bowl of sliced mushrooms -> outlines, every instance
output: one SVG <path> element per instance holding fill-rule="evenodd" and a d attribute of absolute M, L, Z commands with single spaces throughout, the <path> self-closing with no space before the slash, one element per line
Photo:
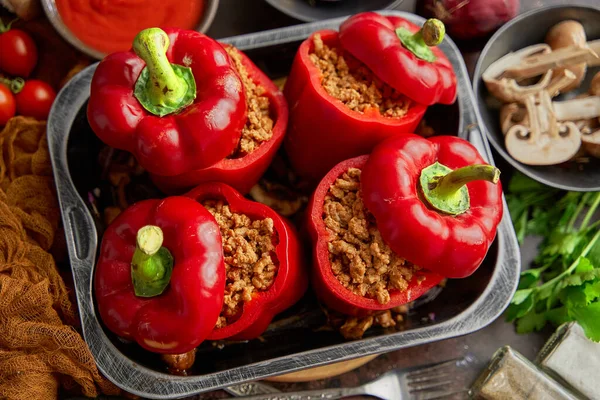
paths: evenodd
<path fill-rule="evenodd" d="M 586 191 L 599 191 L 600 185 L 600 8 L 577 6 L 555 6 L 536 10 L 520 15 L 498 30 L 484 48 L 477 64 L 473 81 L 479 113 L 489 140 L 498 152 L 514 167 L 534 179 L 551 186 L 567 190 Z"/>

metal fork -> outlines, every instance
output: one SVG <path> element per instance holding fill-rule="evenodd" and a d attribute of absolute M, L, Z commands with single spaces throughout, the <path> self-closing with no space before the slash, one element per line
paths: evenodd
<path fill-rule="evenodd" d="M 305 391 L 290 393 L 278 393 L 264 394 L 247 397 L 240 397 L 239 400 L 313 400 L 322 399 L 333 400 L 351 396 L 364 395 L 376 397 L 382 400 L 431 400 L 461 393 L 466 395 L 471 382 L 458 374 L 459 370 L 466 370 L 475 363 L 475 358 L 471 356 L 467 356 L 450 360 L 440 363 L 404 369 L 396 369 L 388 372 L 374 380 L 363 385 L 351 388 L 335 388 Z"/>

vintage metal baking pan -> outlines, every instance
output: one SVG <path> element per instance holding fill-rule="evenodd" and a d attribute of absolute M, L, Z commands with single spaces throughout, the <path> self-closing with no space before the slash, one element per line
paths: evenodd
<path fill-rule="evenodd" d="M 114 383 L 128 392 L 148 398 L 177 398 L 240 383 L 367 355 L 381 353 L 466 334 L 481 329 L 497 318 L 508 304 L 517 285 L 520 266 L 519 248 L 507 209 L 499 226 L 497 237 L 480 269 L 469 278 L 449 281 L 439 295 L 430 297 L 409 313 L 402 331 L 395 332 L 373 329 L 362 340 L 346 341 L 337 333 L 318 329 L 323 323 L 318 305 L 310 292 L 297 306 L 283 314 L 260 339 L 242 343 L 204 343 L 199 347 L 195 367 L 187 377 L 167 374 L 158 356 L 141 350 L 137 345 L 124 343 L 103 327 L 97 317 L 92 290 L 92 277 L 103 226 L 95 222 L 86 201 L 88 194 L 101 180 L 97 159 L 101 144 L 89 128 L 85 113 L 91 79 L 96 66 L 92 65 L 77 75 L 59 94 L 51 112 L 48 125 L 48 137 L 84 336 L 101 372 Z M 298 44 L 312 32 L 321 29 L 337 29 L 342 18 L 224 39 L 244 51 L 273 79 L 287 75 Z M 466 68 L 457 47 L 449 38 L 440 46 L 452 63 L 457 75 L 459 87 L 458 102 L 454 106 L 431 106 L 425 118 L 439 132 L 459 135 L 471 141 L 491 163 L 490 149 L 480 130 L 480 118 L 477 114 Z M 425 20 L 415 15 L 396 11 L 390 11 L 383 14 L 402 16 L 420 25 Z"/>

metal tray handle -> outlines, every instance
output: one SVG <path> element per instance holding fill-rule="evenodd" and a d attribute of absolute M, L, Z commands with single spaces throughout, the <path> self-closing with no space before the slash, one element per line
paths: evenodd
<path fill-rule="evenodd" d="M 88 324 L 94 323 L 95 315 L 93 304 L 89 301 L 91 290 L 91 280 L 98 239 L 95 224 L 84 202 L 76 191 L 69 173 L 66 150 L 71 125 L 79 111 L 79 107 L 73 107 L 73 104 L 84 104 L 89 96 L 89 86 L 92 73 L 81 73 L 74 79 L 78 81 L 76 86 L 87 90 L 71 90 L 67 87 L 61 91 L 52 107 L 47 127 L 47 134 L 55 180 L 64 228 L 67 239 L 68 248 L 75 287 L 77 302 L 85 339 Z"/>

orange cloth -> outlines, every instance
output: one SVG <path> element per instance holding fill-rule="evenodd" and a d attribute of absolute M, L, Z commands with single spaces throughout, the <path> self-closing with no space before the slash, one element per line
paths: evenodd
<path fill-rule="evenodd" d="M 49 251 L 59 236 L 60 215 L 54 187 L 45 131 L 45 123 L 22 117 L 16 117 L 10 120 L 0 135 L 0 398 L 14 399 L 39 400 L 56 398 L 59 385 L 67 389 L 75 389 L 78 385 L 84 395 L 96 397 L 100 392 L 108 394 L 118 394 L 119 390 L 99 374 L 92 356 L 86 344 L 71 324 L 77 323 L 76 311 L 69 298 L 68 292 Z"/>

